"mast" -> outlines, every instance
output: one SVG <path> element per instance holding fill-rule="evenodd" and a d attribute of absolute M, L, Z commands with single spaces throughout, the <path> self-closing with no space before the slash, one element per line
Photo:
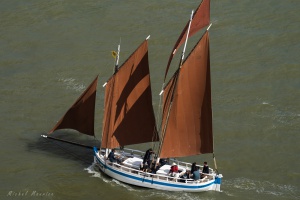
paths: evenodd
<path fill-rule="evenodd" d="M 120 50 L 121 40 L 120 38 L 120 42 L 118 46 L 118 49 L 116 57 L 115 68 L 115 73 L 116 73 L 118 69 L 119 58 Z"/>
<path fill-rule="evenodd" d="M 149 36 L 143 42 L 118 69 L 109 79 L 105 85 L 105 91 L 104 114 L 102 134 L 102 139 L 101 148 L 114 148 L 127 145 L 134 144 L 156 141 L 158 140 L 153 138 L 153 134 L 157 139 L 157 133 L 155 119 L 152 104 L 152 96 L 150 80 L 150 75 L 148 55 L 148 42 Z"/>
<path fill-rule="evenodd" d="M 179 66 L 179 68 L 181 68 L 183 60 L 184 60 L 184 56 L 186 49 L 187 42 L 189 37 L 189 35 L 191 24 L 193 17 L 194 10 L 193 9 L 190 17 L 190 19 L 188 28 L 187 35 L 185 41 L 184 47 L 181 58 Z"/>
<path fill-rule="evenodd" d="M 189 33 L 191 25 L 193 18 L 193 16 L 194 10 L 192 10 L 189 22 L 187 33 L 184 46 L 182 53 L 181 59 L 180 59 L 178 71 L 176 73 L 175 81 L 175 85 L 172 90 L 171 94 L 171 102 L 168 108 L 168 112 L 166 121 L 165 126 L 164 126 L 162 131 L 161 138 L 159 146 L 157 164 L 159 161 L 161 150 L 163 143 L 167 126 L 169 118 L 170 112 L 172 106 L 172 102 L 174 97 L 174 93 L 177 83 L 177 82 L 179 71 L 182 65 L 184 58 L 187 42 L 189 37 Z M 161 93 L 162 95 L 162 92 Z"/>
<path fill-rule="evenodd" d="M 115 59 L 114 75 L 116 72 L 117 74 L 118 68 L 119 59 L 120 49 L 121 39 L 120 37 L 120 42 L 117 49 L 117 53 L 114 51 L 112 51 L 112 54 Z M 106 157 L 108 156 L 109 150 L 107 147 L 105 150 Z M 110 96 L 112 98 L 113 95 L 112 96 L 113 89 L 109 91 L 111 93 L 107 96 Z M 106 81 L 103 85 L 104 88 L 107 84 L 107 83 Z M 108 138 L 107 136 L 106 143 L 108 143 Z M 114 84 L 112 84 L 112 88 L 114 88 Z M 102 139 L 103 137 L 103 130 L 102 132 Z M 110 102 L 112 102 L 112 100 L 111 98 Z M 109 113 L 111 112 L 110 110 Z"/>

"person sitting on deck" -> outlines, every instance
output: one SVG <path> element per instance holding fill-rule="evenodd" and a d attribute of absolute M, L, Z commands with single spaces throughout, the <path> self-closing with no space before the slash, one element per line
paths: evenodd
<path fill-rule="evenodd" d="M 182 182 L 186 182 L 186 179 L 189 179 L 191 175 L 189 170 L 188 170 L 179 177 L 182 178 L 178 181 Z"/>
<path fill-rule="evenodd" d="M 209 165 L 208 167 L 207 162 L 204 162 L 203 170 L 202 171 L 201 178 L 204 178 L 206 174 L 209 174 Z"/>
<path fill-rule="evenodd" d="M 112 149 L 108 156 L 108 158 L 110 161 L 110 162 L 114 163 L 115 162 L 120 163 L 121 161 L 116 157 L 114 153 L 115 153 L 115 149 Z"/>
<path fill-rule="evenodd" d="M 195 161 L 194 163 L 192 163 L 191 169 L 191 173 L 192 175 L 194 171 L 198 169 L 195 168 L 197 168 L 196 163 Z"/>
<path fill-rule="evenodd" d="M 168 164 L 168 162 L 166 158 L 160 158 L 159 162 L 160 164 L 160 166 L 162 166 L 166 164 Z"/>
<path fill-rule="evenodd" d="M 193 171 L 192 176 L 192 177 L 195 181 L 200 179 L 200 174 L 199 167 L 196 166 L 196 170 Z"/>
<path fill-rule="evenodd" d="M 178 168 L 177 164 L 175 163 L 173 163 L 170 169 L 169 174 L 171 176 L 175 177 L 179 177 Z"/>

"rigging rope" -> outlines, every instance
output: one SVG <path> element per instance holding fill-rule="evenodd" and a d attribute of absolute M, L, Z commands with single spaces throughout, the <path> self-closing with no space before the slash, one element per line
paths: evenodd
<path fill-rule="evenodd" d="M 78 159 L 79 160 L 83 161 L 85 164 L 90 164 L 92 163 L 85 161 L 87 160 L 84 160 L 80 157 L 73 153 L 70 153 L 72 152 L 68 150 L 61 145 L 57 142 L 53 140 L 48 140 L 46 141 L 51 142 L 67 153 L 72 156 Z M 43 137 L 46 139 L 48 138 Z"/>

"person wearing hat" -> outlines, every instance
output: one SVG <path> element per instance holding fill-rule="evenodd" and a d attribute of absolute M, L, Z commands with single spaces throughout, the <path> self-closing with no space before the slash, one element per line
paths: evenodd
<path fill-rule="evenodd" d="M 171 167 L 169 172 L 170 176 L 178 177 L 179 175 L 178 171 L 178 167 L 176 163 L 174 161 Z"/>

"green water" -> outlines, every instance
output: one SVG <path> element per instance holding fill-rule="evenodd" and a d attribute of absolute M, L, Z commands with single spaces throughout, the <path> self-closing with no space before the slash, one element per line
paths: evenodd
<path fill-rule="evenodd" d="M 191 10 L 196 8 L 201 1 L 158 0 L 148 1 L 29 1 L 2 0 L 0 8 L 0 108 L 1 126 L 0 154 L 1 158 L 0 171 L 0 199 L 182 199 L 300 199 L 299 141 L 300 119 L 300 59 L 299 55 L 300 45 L 300 1 L 292 0 L 237 1 L 221 0 L 211 0 L 211 17 L 210 42 L 215 153 L 219 170 L 224 176 L 222 187 L 223 192 L 187 193 L 178 193 L 144 189 L 130 186 L 111 179 L 94 170 L 92 152 L 86 149 L 43 139 L 39 136 L 49 131 L 95 77 L 99 73 L 96 119 L 96 137 L 101 139 L 102 118 L 104 91 L 102 85 L 112 74 L 114 61 L 111 54 L 121 40 L 121 64 L 149 34 L 149 54 L 154 107 L 157 111 L 163 76 L 170 52 L 189 17 Z M 213 166 L 210 154 L 185 159 L 191 162 L 195 160 L 201 164 L 205 159 Z M 88 143 L 97 143 L 91 139 L 79 136 L 76 132 L 65 131 L 68 137 L 78 138 Z M 188 42 L 189 51 L 202 34 L 197 34 Z M 179 53 L 173 61 L 170 74 L 176 69 L 179 57 Z M 148 149 L 148 145 L 134 146 L 142 150 Z"/>

